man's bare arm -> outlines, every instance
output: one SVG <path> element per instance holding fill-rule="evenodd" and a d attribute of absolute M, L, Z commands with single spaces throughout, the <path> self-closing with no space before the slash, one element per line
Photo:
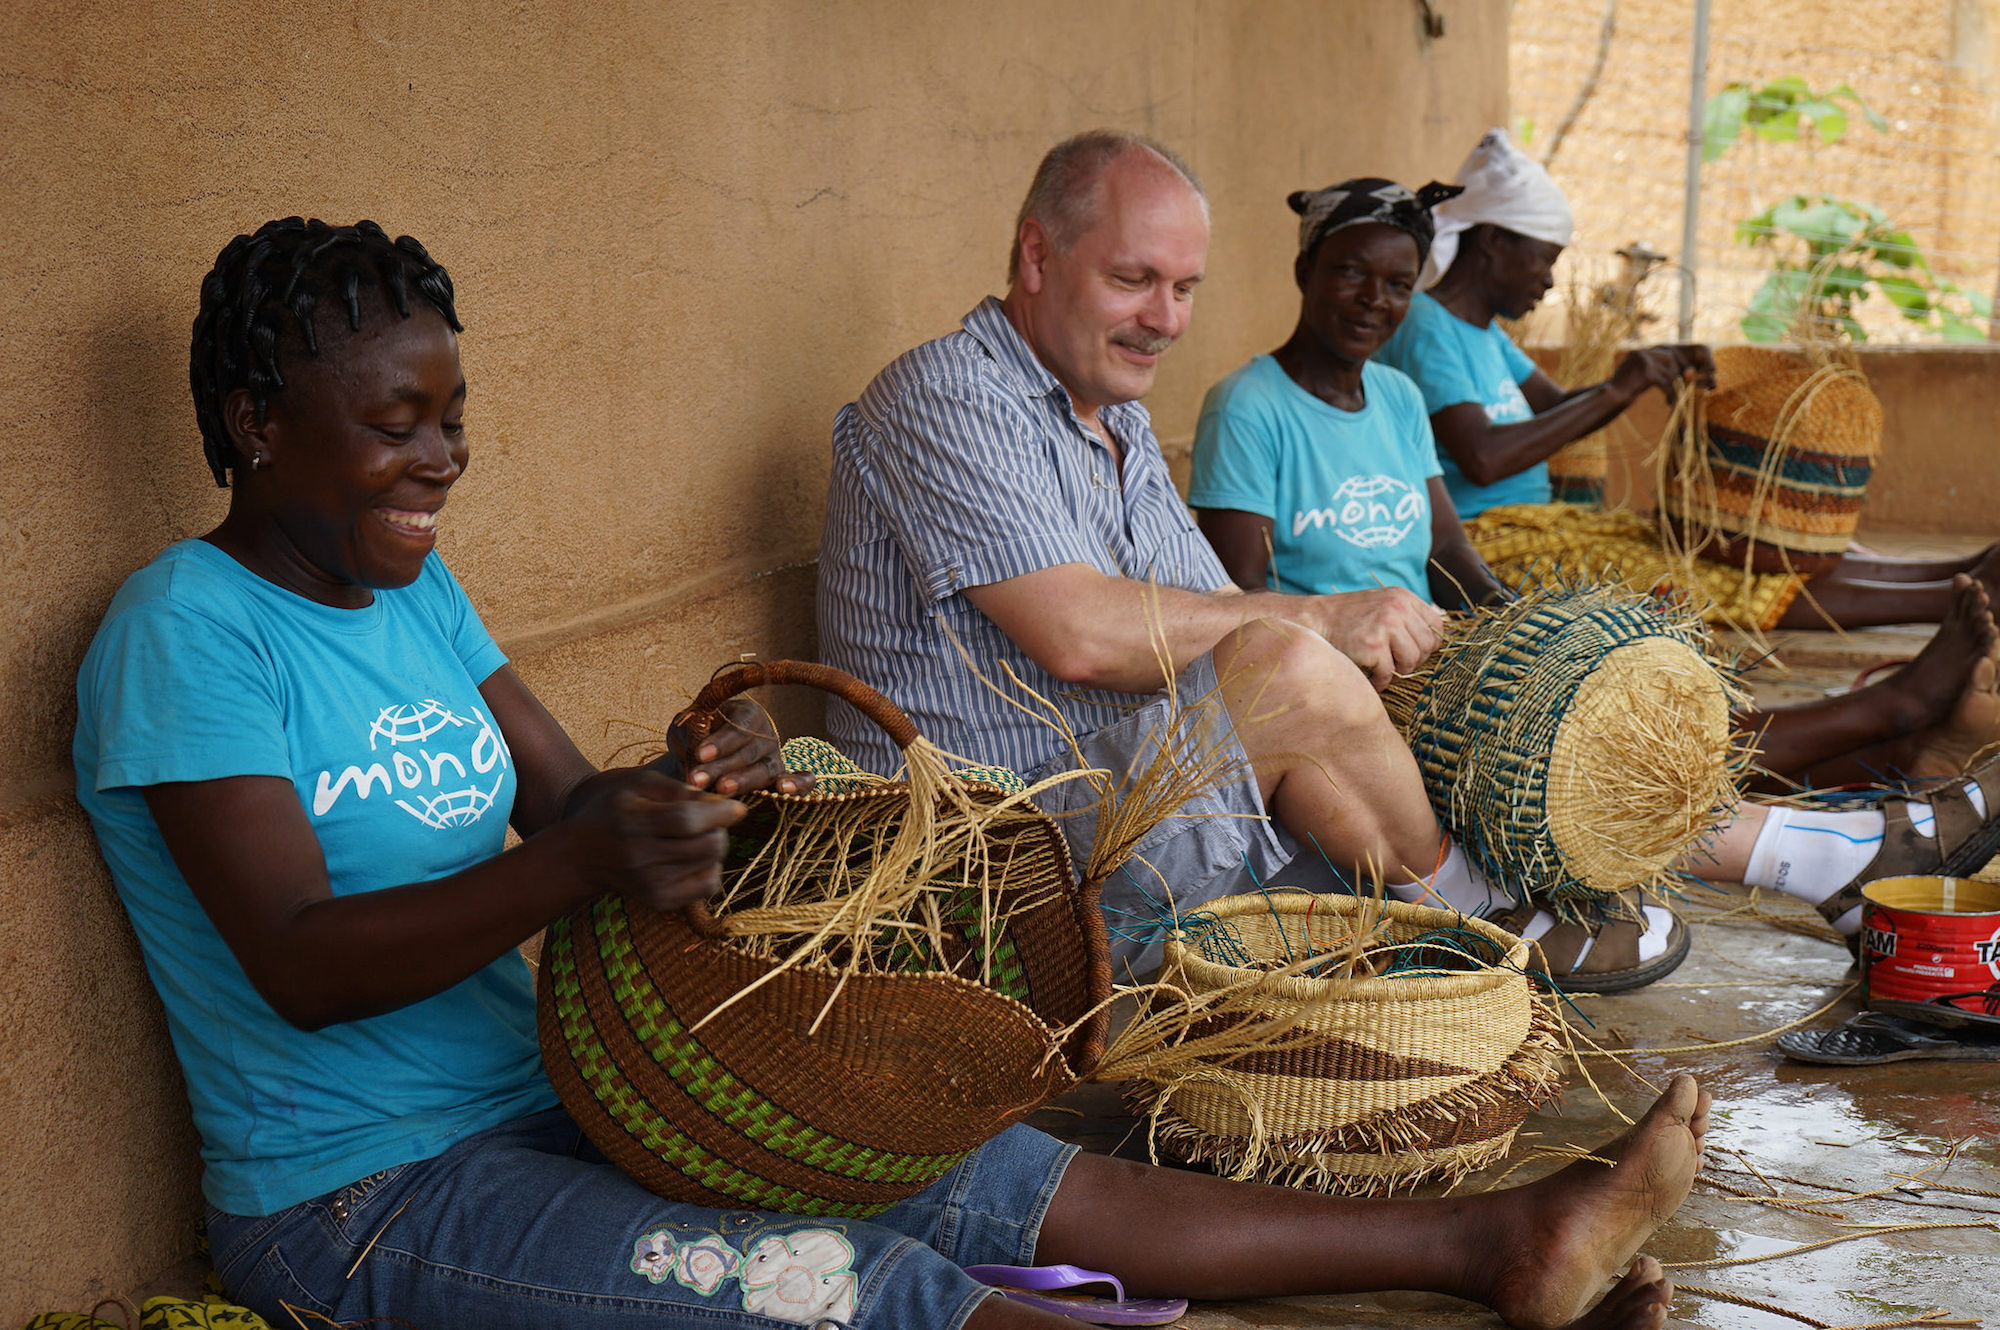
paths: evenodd
<path fill-rule="evenodd" d="M 964 591 L 968 599 L 1043 669 L 1058 678 L 1080 686 L 1149 693 L 1240 626 L 1261 618 L 1294 620 L 1322 636 L 1369 674 L 1378 688 L 1420 663 L 1438 644 L 1441 618 L 1433 607 L 1403 587 L 1333 596 L 1301 597 L 1228 588 L 1227 593 L 1205 594 L 1109 576 L 1085 564 L 1064 564 Z"/>

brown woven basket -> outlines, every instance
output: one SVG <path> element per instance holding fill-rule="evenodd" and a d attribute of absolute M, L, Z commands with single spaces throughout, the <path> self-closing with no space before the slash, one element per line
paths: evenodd
<path fill-rule="evenodd" d="M 1880 403 L 1859 372 L 1836 364 L 1816 368 L 1800 355 L 1768 347 L 1724 347 L 1715 349 L 1717 388 L 1707 395 L 1695 449 L 1669 448 L 1659 507 L 1682 546 L 1707 558 L 1760 573 L 1823 574 L 1839 562 L 1858 526 L 1866 489 L 1881 450 L 1883 418 Z"/>
<path fill-rule="evenodd" d="M 545 1066 L 559 1096 L 593 1142 L 628 1174 L 666 1198 L 712 1207 L 867 1217 L 919 1191 L 1001 1130 L 1074 1085 L 1103 1058 L 1109 1019 L 1110 960 L 1096 883 L 1077 885 L 1060 829 L 1033 805 L 1019 801 L 984 836 L 987 912 L 966 908 L 947 941 L 948 958 L 981 957 L 967 972 L 847 973 L 835 964 L 779 965 L 731 933 L 732 919 L 700 904 L 666 915 L 603 896 L 550 927 L 541 970 L 539 1020 Z M 715 678 L 694 702 L 693 740 L 705 737 L 723 700 L 762 684 L 804 683 L 840 696 L 883 727 L 908 754 L 920 739 L 908 718 L 877 691 L 827 666 L 771 661 L 735 666 Z M 746 873 L 761 820 L 856 813 L 892 823 L 911 811 L 909 783 L 887 782 L 847 794 L 747 795 L 752 814 L 734 837 L 725 877 Z M 999 788 L 965 782 L 964 793 L 988 808 L 1008 799 Z M 703 1019 L 760 980 L 762 985 L 704 1025 Z M 1004 919 L 1000 937 L 982 936 L 980 919 Z"/>

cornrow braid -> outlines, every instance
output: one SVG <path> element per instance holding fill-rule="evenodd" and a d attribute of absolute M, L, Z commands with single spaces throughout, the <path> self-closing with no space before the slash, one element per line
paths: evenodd
<path fill-rule="evenodd" d="M 412 236 L 391 240 L 378 224 L 365 220 L 343 228 L 295 216 L 266 223 L 253 234 L 236 236 L 222 251 L 201 285 L 199 309 L 191 330 L 190 383 L 206 458 L 219 487 L 229 485 L 228 471 L 237 464 L 224 422 L 224 403 L 237 388 L 250 391 L 261 423 L 266 418 L 270 398 L 287 385 L 280 366 L 280 344 L 288 328 L 296 333 L 308 356 L 320 354 L 314 315 L 323 301 L 337 301 L 352 331 L 363 327 L 363 281 L 379 287 L 402 318 L 412 314 L 412 292 L 437 311 L 455 333 L 463 330 L 455 311 L 453 281 Z"/>

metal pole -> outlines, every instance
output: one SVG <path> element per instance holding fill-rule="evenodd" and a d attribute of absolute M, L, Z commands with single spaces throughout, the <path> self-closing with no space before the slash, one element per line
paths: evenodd
<path fill-rule="evenodd" d="M 1681 273 L 1678 332 L 1680 342 L 1691 342 L 1693 335 L 1698 245 L 1700 176 L 1703 159 L 1710 0 L 1695 0 L 1695 23 L 1691 56 L 1690 91 L 1684 210 L 1680 257 Z"/>

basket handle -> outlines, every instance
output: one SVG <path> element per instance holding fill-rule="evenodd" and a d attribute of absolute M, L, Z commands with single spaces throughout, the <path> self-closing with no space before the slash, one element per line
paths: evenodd
<path fill-rule="evenodd" d="M 899 749 L 906 749 L 921 736 L 906 714 L 878 690 L 833 667 L 807 662 L 780 660 L 767 662 L 749 661 L 730 666 L 717 673 L 696 697 L 686 713 L 685 725 L 692 745 L 708 737 L 719 718 L 719 707 L 724 701 L 750 689 L 766 685 L 798 684 L 816 687 L 849 703 L 884 730 Z"/>

